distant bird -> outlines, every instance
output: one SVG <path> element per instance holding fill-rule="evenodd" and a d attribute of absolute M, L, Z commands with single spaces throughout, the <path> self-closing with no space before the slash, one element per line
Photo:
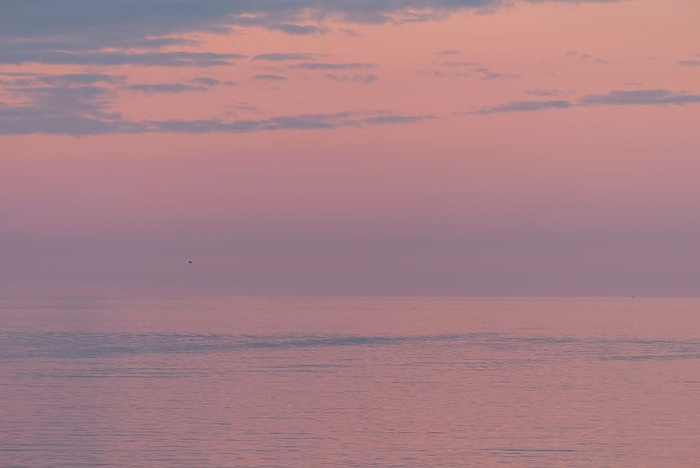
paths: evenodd
<path fill-rule="evenodd" d="M 191 261 L 188 261 L 188 264 L 193 264 L 193 261 L 189 260 Z"/>

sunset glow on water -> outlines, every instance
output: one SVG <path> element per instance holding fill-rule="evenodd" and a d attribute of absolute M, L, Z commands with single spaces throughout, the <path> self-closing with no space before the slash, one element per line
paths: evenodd
<path fill-rule="evenodd" d="M 5 329 L 0 334 L 0 383 L 4 402 L 0 409 L 0 452 L 4 466 L 59 467 L 92 466 L 305 467 L 350 466 L 512 466 L 516 467 L 689 466 L 700 457 L 698 446 L 697 394 L 700 383 L 700 321 L 698 300 L 668 299 L 460 299 L 331 298 L 257 299 L 124 300 L 120 299 L 4 300 L 0 311 Z"/>

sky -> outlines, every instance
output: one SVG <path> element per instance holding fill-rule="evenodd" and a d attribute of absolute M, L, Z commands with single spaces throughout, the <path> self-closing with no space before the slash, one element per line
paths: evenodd
<path fill-rule="evenodd" d="M 695 296 L 700 294 L 700 51 L 700 2 L 694 0 L 216 0 L 2 0 L 0 10 L 0 294 L 311 295 L 422 295 L 533 296 L 544 295 Z"/>

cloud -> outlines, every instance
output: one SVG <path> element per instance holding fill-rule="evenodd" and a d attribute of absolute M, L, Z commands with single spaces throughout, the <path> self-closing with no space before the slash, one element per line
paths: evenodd
<path fill-rule="evenodd" d="M 81 102 L 90 97 L 99 94 L 115 93 L 120 90 L 128 90 L 146 93 L 179 93 L 193 91 L 205 91 L 213 87 L 228 83 L 222 83 L 217 79 L 209 77 L 199 77 L 192 80 L 188 83 L 135 83 L 127 84 L 126 76 L 97 73 L 47 74 L 28 73 L 21 76 L 6 75 L 12 78 L 8 80 L 2 80 L 2 84 L 6 85 L 6 91 L 17 96 L 33 99 L 38 107 L 45 103 L 36 96 L 58 96 L 68 93 L 83 92 L 77 102 Z"/>
<path fill-rule="evenodd" d="M 481 63 L 477 62 L 453 61 L 446 61 L 441 64 L 449 70 L 432 70 L 433 75 L 441 77 L 465 77 L 476 76 L 484 80 L 502 79 L 509 78 L 519 78 L 521 75 L 507 73 L 497 72 Z M 451 71 L 448 69 L 459 69 L 461 71 Z"/>
<path fill-rule="evenodd" d="M 65 115 L 76 114 L 102 117 L 106 116 L 104 109 L 113 93 L 111 89 L 103 86 L 91 85 L 82 85 L 78 86 L 42 86 L 9 88 L 9 92 L 23 103 L 21 107 L 38 112 L 43 112 L 49 115 Z"/>
<path fill-rule="evenodd" d="M 174 94 L 190 92 L 201 92 L 206 91 L 216 86 L 224 85 L 231 86 L 230 82 L 223 83 L 215 78 L 205 76 L 201 76 L 192 80 L 188 83 L 136 83 L 128 85 L 123 88 L 133 91 L 138 91 L 149 94 L 158 93 L 172 93 Z"/>
<path fill-rule="evenodd" d="M 551 109 L 562 109 L 574 107 L 593 106 L 626 106 L 653 105 L 657 106 L 678 105 L 684 105 L 700 103 L 700 95 L 662 89 L 630 90 L 614 90 L 604 94 L 593 94 L 583 96 L 574 101 L 568 100 L 522 101 L 517 101 L 495 106 L 482 107 L 474 113 L 483 115 L 497 113 L 520 112 L 530 112 Z"/>
<path fill-rule="evenodd" d="M 1 0 L 0 6 L 0 62 L 13 64 L 34 63 L 86 65 L 119 65 L 204 66 L 227 65 L 240 56 L 233 54 L 212 54 L 182 50 L 198 43 L 184 36 L 196 32 L 225 33 L 234 28 L 258 27 L 290 34 L 322 34 L 328 32 L 325 21 L 334 20 L 358 24 L 405 23 L 436 20 L 462 11 L 491 11 L 518 1 L 536 3 L 540 0 L 354 0 L 181 0 L 175 1 L 153 0 L 60 0 Z M 549 0 L 564 3 L 599 3 L 607 0 Z M 160 50 L 167 47 L 179 50 L 165 52 Z"/>
<path fill-rule="evenodd" d="M 154 120 L 142 121 L 128 120 L 111 108 L 121 90 L 148 93 L 176 93 L 206 90 L 211 87 L 232 84 L 209 77 L 198 77 L 184 83 L 129 83 L 121 75 L 95 74 L 58 74 L 50 75 L 31 73 L 0 73 L 7 84 L 4 89 L 5 95 L 0 105 L 0 135 L 56 134 L 75 135 L 91 135 L 125 133 L 242 133 L 262 131 L 328 129 L 352 126 L 359 127 L 370 125 L 407 124 L 434 118 L 430 115 L 402 115 L 387 111 L 352 111 L 329 114 L 308 114 L 272 117 L 256 120 L 230 120 L 219 118 L 195 120 Z M 258 111 L 257 107 L 244 103 L 238 103 L 235 108 L 239 110 Z M 279 80 L 285 77 L 274 75 L 259 75 L 257 79 Z"/>
<path fill-rule="evenodd" d="M 571 91 L 551 89 L 528 89 L 526 93 L 534 96 L 549 97 L 556 96 L 560 96 L 564 95 L 571 94 Z"/>
<path fill-rule="evenodd" d="M 319 54 L 301 53 L 267 53 L 265 54 L 260 54 L 253 57 L 252 60 L 257 61 L 263 60 L 266 61 L 307 61 L 314 60 Z"/>
<path fill-rule="evenodd" d="M 217 79 L 210 77 L 200 77 L 193 79 L 192 82 L 195 83 L 210 87 L 216 86 L 221 84 L 221 82 Z"/>
<path fill-rule="evenodd" d="M 694 60 L 683 60 L 678 62 L 679 65 L 685 66 L 689 66 L 694 67 L 696 66 L 700 67 L 700 60 L 696 59 L 692 59 Z"/>
<path fill-rule="evenodd" d="M 194 92 L 200 92 L 205 91 L 209 88 L 206 86 L 197 86 L 189 84 L 177 83 L 158 83 L 154 84 L 132 84 L 127 86 L 127 89 L 142 92 L 147 94 L 160 93 L 171 93 Z"/>
<path fill-rule="evenodd" d="M 28 54 L 18 50 L 6 49 L 0 52 L 0 63 L 18 65 L 29 63 L 40 63 L 54 65 L 116 66 L 121 65 L 129 65 L 175 67 L 188 67 L 192 66 L 205 67 L 232 65 L 237 59 L 247 58 L 241 54 L 230 54 L 207 52 L 151 52 L 145 53 L 123 52 L 79 52 L 45 51 Z"/>
<path fill-rule="evenodd" d="M 258 80 L 277 81 L 284 81 L 288 79 L 285 76 L 273 74 L 260 74 L 252 76 L 252 79 Z"/>
<path fill-rule="evenodd" d="M 700 102 L 700 95 L 697 95 L 661 89 L 653 89 L 649 90 L 635 90 L 631 91 L 617 90 L 612 91 L 606 94 L 584 96 L 578 100 L 579 105 L 681 105 Z"/>
<path fill-rule="evenodd" d="M 447 67 L 451 67 L 455 68 L 460 67 L 466 67 L 471 68 L 479 66 L 483 65 L 482 64 L 478 62 L 456 61 L 444 61 L 442 64 Z"/>
<path fill-rule="evenodd" d="M 510 79 L 514 78 L 518 78 L 521 76 L 517 74 L 503 73 L 494 71 L 486 67 L 477 67 L 472 69 L 473 72 L 477 74 L 482 80 L 502 79 L 506 78 Z"/>
<path fill-rule="evenodd" d="M 348 36 L 355 37 L 361 36 L 363 35 L 359 32 L 355 30 L 347 28 L 338 28 L 338 31 L 343 34 Z"/>
<path fill-rule="evenodd" d="M 325 78 L 338 82 L 348 82 L 366 84 L 370 84 L 375 82 L 379 79 L 377 75 L 371 74 L 344 74 L 340 75 L 336 74 L 326 74 Z"/>
<path fill-rule="evenodd" d="M 248 102 L 244 101 L 239 101 L 234 104 L 230 106 L 230 107 L 239 111 L 248 112 L 256 112 L 260 111 L 260 108 Z"/>
<path fill-rule="evenodd" d="M 346 70 L 367 69 L 376 67 L 376 64 L 366 63 L 333 63 L 311 62 L 305 62 L 291 66 L 291 68 L 297 69 L 314 70 L 323 70 L 327 71 L 334 70 Z"/>
<path fill-rule="evenodd" d="M 79 86 L 36 86 L 28 88 L 10 88 L 9 92 L 20 102 L 0 108 L 0 134 L 13 135 L 37 133 L 75 134 L 87 134 L 104 133 L 117 128 L 123 131 L 127 124 L 121 122 L 120 114 L 107 111 L 114 91 L 104 86 L 88 85 Z"/>
<path fill-rule="evenodd" d="M 0 135 L 47 133 L 77 135 L 111 133 L 131 133 L 143 131 L 144 127 L 142 123 L 124 120 L 121 115 L 111 109 L 120 91 L 137 91 L 145 93 L 178 93 L 192 91 L 205 91 L 211 87 L 221 85 L 218 80 L 208 77 L 198 77 L 187 83 L 128 83 L 124 76 L 104 74 L 48 74 L 26 73 L 3 73 L 0 77 L 5 77 L 3 93 L 11 99 L 0 107 Z"/>
<path fill-rule="evenodd" d="M 104 83 L 113 84 L 122 83 L 127 79 L 121 75 L 114 75 L 98 73 L 77 73 L 75 74 L 36 75 L 35 74 L 37 80 L 43 83 L 54 85 L 67 86 L 76 84 L 81 85 L 100 83 Z"/>
<path fill-rule="evenodd" d="M 432 115 L 407 116 L 399 115 L 378 115 L 380 116 L 371 117 L 367 118 L 362 121 L 362 124 L 382 125 L 389 124 L 400 124 L 415 123 L 427 120 L 430 120 L 436 118 Z"/>
<path fill-rule="evenodd" d="M 548 100 L 546 101 L 516 101 L 500 105 L 489 107 L 483 107 L 476 113 L 484 115 L 496 113 L 519 112 L 530 112 L 548 109 L 558 109 L 571 107 L 571 102 L 566 100 Z"/>
<path fill-rule="evenodd" d="M 283 28 L 289 25 L 300 27 L 313 27 L 302 23 L 303 18 L 320 19 L 329 16 L 356 23 L 377 23 L 426 20 L 465 10 L 484 10 L 505 6 L 511 3 L 500 0 L 414 0 L 399 2 L 392 0 L 357 1 L 339 0 L 287 0 L 283 2 L 266 0 L 181 0 L 174 2 L 159 0 L 116 0 L 95 2 L 90 0 L 63 0 L 59 2 L 43 0 L 2 0 L 3 13 L 0 17 L 0 30 L 13 37 L 34 37 L 40 28 L 46 37 L 55 37 L 70 31 L 91 29 L 93 34 L 102 35 L 105 40 L 122 39 L 123 27 L 128 24 L 133 32 L 130 43 L 136 43 L 147 37 L 154 37 L 161 41 L 168 40 L 168 34 L 192 31 L 219 31 L 233 25 L 251 25 L 274 28 Z M 564 3 L 599 3 L 612 0 L 549 0 Z M 542 0 L 526 0 L 533 4 Z"/>
<path fill-rule="evenodd" d="M 275 23 L 267 25 L 267 29 L 275 30 L 283 32 L 292 35 L 310 35 L 321 34 L 327 32 L 327 29 L 323 27 L 311 25 L 300 25 L 287 23 L 273 24 Z"/>
<path fill-rule="evenodd" d="M 587 53 L 583 53 L 575 51 L 568 51 L 564 54 L 572 58 L 578 59 L 581 62 L 591 62 L 601 64 L 611 64 L 612 62 L 608 60 L 597 57 Z"/>
<path fill-rule="evenodd" d="M 75 107 L 67 111 L 56 113 L 47 113 L 44 109 L 33 106 L 0 106 L 0 135 L 55 134 L 80 135 L 93 135 L 123 133 L 184 133 L 193 134 L 216 133 L 246 133 L 266 131 L 297 130 L 327 130 L 345 127 L 361 127 L 375 125 L 391 125 L 416 123 L 434 118 L 432 115 L 403 115 L 382 111 L 342 112 L 331 114 L 307 114 L 287 116 L 279 116 L 256 120 L 224 120 L 220 119 L 131 121 L 123 120 L 119 114 L 110 114 L 98 112 L 77 112 Z"/>
<path fill-rule="evenodd" d="M 282 116 L 259 120 L 245 120 L 225 121 L 214 119 L 191 121 L 179 121 L 175 120 L 146 122 L 147 131 L 162 132 L 193 133 L 211 133 L 215 132 L 232 133 L 244 133 L 264 131 L 295 130 L 310 130 L 333 129 L 343 127 L 362 127 L 368 125 L 382 125 L 415 123 L 434 118 L 432 115 L 424 115 L 410 116 L 374 111 L 372 112 L 343 112 L 332 114 L 307 114 L 291 116 Z"/>
<path fill-rule="evenodd" d="M 134 131 L 127 123 L 116 119 L 112 120 L 64 113 L 57 115 L 49 113 L 42 109 L 13 106 L 0 107 L 0 135 L 58 134 L 67 135 L 92 135 L 112 133 L 124 133 Z"/>

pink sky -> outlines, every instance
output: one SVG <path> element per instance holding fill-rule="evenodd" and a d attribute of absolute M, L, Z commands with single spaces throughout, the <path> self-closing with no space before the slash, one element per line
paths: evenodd
<path fill-rule="evenodd" d="M 392 2 L 289 1 L 285 10 L 267 1 L 187 1 L 168 8 L 149 0 L 127 9 L 125 1 L 8 2 L 0 4 L 0 86 L 0 294 L 145 294 L 614 295 L 696 295 L 700 290 L 700 217 L 697 210 L 700 143 L 700 4 L 696 0 L 556 1 L 413 1 L 414 10 L 396 10 Z"/>

